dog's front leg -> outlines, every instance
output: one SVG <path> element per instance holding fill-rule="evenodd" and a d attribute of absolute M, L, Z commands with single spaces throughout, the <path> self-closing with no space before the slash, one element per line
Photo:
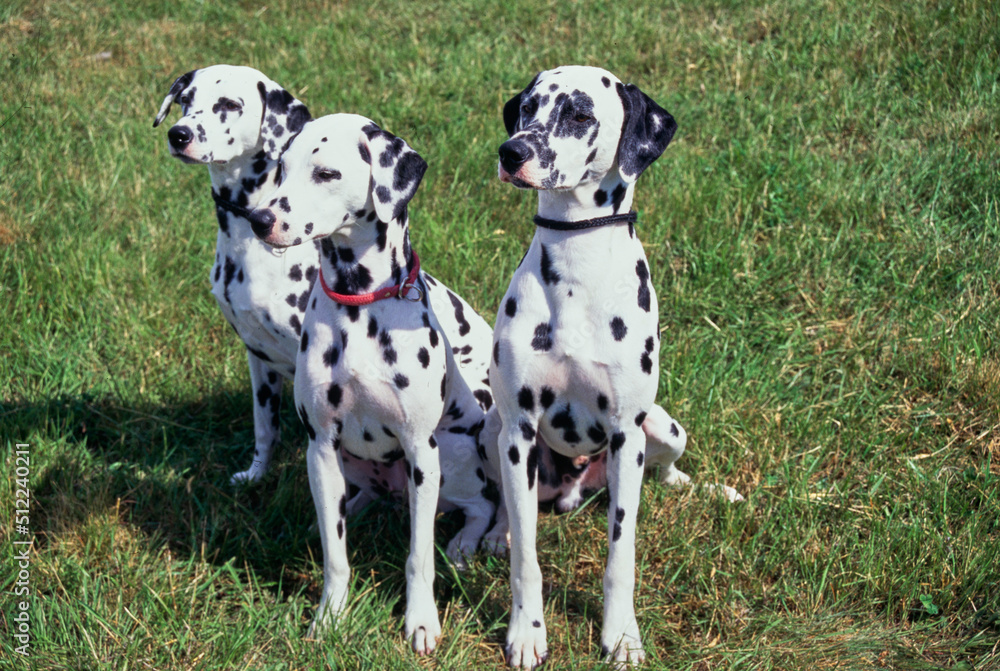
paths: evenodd
<path fill-rule="evenodd" d="M 537 515 L 537 493 L 534 487 L 537 471 L 538 449 L 534 444 L 538 418 L 523 417 L 519 422 L 504 421 L 499 436 L 502 487 L 508 515 L 511 538 L 510 547 L 512 606 L 507 638 L 506 656 L 509 666 L 531 669 L 543 663 L 548 657 L 543 610 L 542 579 L 536 551 Z"/>
<path fill-rule="evenodd" d="M 280 439 L 279 415 L 283 378 L 256 355 L 247 352 L 251 383 L 254 397 L 253 406 L 253 416 L 255 441 L 253 462 L 247 470 L 234 474 L 231 479 L 231 483 L 236 484 L 245 482 L 252 483 L 259 481 L 267 472 L 274 448 Z"/>
<path fill-rule="evenodd" d="M 315 437 L 310 439 L 307 452 L 307 467 L 311 492 L 316 509 L 323 550 L 324 582 L 321 600 L 309 632 L 310 637 L 318 637 L 324 629 L 333 624 L 345 608 L 350 580 L 350 569 L 347 558 L 346 539 L 347 492 L 339 446 L 339 433 L 335 425 L 330 427 L 320 427 L 316 430 Z"/>
<path fill-rule="evenodd" d="M 640 664 L 645 658 L 634 610 L 636 517 L 638 512 L 643 473 L 645 438 L 642 428 L 630 426 L 624 429 L 620 427 L 611 433 L 607 468 L 610 503 L 608 519 L 609 554 L 604 580 L 604 613 L 602 639 L 602 655 L 610 657 L 617 667 Z"/>
<path fill-rule="evenodd" d="M 406 565 L 407 595 L 404 632 L 418 656 L 432 653 L 442 634 L 433 593 L 434 570 L 434 527 L 440 484 L 440 466 L 436 442 L 431 432 L 427 432 L 414 439 L 414 443 L 403 446 L 406 453 L 409 479 L 408 493 L 411 523 L 410 550 Z"/>

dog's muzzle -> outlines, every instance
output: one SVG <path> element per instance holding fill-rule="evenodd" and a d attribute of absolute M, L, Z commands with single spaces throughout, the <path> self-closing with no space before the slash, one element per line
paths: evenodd
<path fill-rule="evenodd" d="M 175 151 L 182 151 L 188 147 L 194 138 L 194 135 L 191 129 L 185 126 L 175 125 L 169 129 L 167 134 L 170 145 Z"/>
<path fill-rule="evenodd" d="M 259 239 L 266 239 L 273 229 L 276 218 L 274 214 L 268 209 L 258 209 L 251 212 L 249 218 L 252 230 Z"/>
<path fill-rule="evenodd" d="M 514 139 L 505 142 L 500 146 L 498 151 L 500 163 L 502 167 L 509 175 L 514 176 L 519 169 L 533 156 L 533 152 L 530 146 L 522 140 Z"/>

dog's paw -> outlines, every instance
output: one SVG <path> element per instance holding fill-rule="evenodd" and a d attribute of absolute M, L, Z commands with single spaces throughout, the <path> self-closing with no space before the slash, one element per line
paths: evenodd
<path fill-rule="evenodd" d="M 532 620 L 525 616 L 518 618 L 512 618 L 508 634 L 505 654 L 507 663 L 511 667 L 530 670 L 542 665 L 548 659 L 548 653 L 546 641 L 546 628 L 540 615 L 538 619 Z"/>
<path fill-rule="evenodd" d="M 583 502 L 583 497 L 577 492 L 573 492 L 573 494 L 567 495 L 557 500 L 555 506 L 558 513 L 567 513 L 579 507 Z"/>
<path fill-rule="evenodd" d="M 602 637 L 602 655 L 605 661 L 610 662 L 614 668 L 619 670 L 637 666 L 645 660 L 645 653 L 641 641 L 637 623 L 634 618 L 623 628 L 607 632 Z"/>
<path fill-rule="evenodd" d="M 623 636 L 613 650 L 606 645 L 602 645 L 602 652 L 604 660 L 612 665 L 613 668 L 620 671 L 641 665 L 645 660 L 645 652 L 639 639 L 627 636 Z"/>
<path fill-rule="evenodd" d="M 310 625 L 307 634 L 307 638 L 318 640 L 322 638 L 325 632 L 333 628 L 336 624 L 339 615 L 331 608 L 327 608 L 325 603 L 322 599 L 313 620 Z"/>
<path fill-rule="evenodd" d="M 503 558 L 508 556 L 510 547 L 510 541 L 509 532 L 502 533 L 498 532 L 490 531 L 483 538 L 482 545 L 486 551 L 495 556 Z"/>
<path fill-rule="evenodd" d="M 432 602 L 430 607 L 424 606 L 407 607 L 404 630 L 406 637 L 415 653 L 419 656 L 427 655 L 433 652 L 441 638 L 442 632 L 435 607 Z"/>
<path fill-rule="evenodd" d="M 451 562 L 458 571 L 465 571 L 468 567 L 468 561 L 476 552 L 478 545 L 478 539 L 474 541 L 470 539 L 466 539 L 461 530 L 450 542 L 446 550 L 446 555 Z"/>
<path fill-rule="evenodd" d="M 714 484 L 710 484 L 705 487 L 710 492 L 718 494 L 726 498 L 728 502 L 733 503 L 743 501 L 744 497 L 735 489 L 726 485 Z"/>
<path fill-rule="evenodd" d="M 671 463 L 660 468 L 658 481 L 662 484 L 675 487 L 686 486 L 691 483 L 691 477 L 678 469 Z"/>
<path fill-rule="evenodd" d="M 267 472 L 267 466 L 260 462 L 254 461 L 250 468 L 244 471 L 234 474 L 230 479 L 231 485 L 245 485 L 254 484 L 260 481 Z"/>

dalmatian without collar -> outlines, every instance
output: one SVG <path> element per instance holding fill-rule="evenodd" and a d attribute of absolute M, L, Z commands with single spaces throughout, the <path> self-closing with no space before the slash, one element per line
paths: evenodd
<path fill-rule="evenodd" d="M 532 668 L 547 659 L 541 575 L 535 550 L 539 469 L 546 448 L 568 460 L 586 459 L 607 450 L 606 473 L 609 494 L 609 555 L 604 580 L 603 653 L 620 665 L 645 659 L 633 606 L 636 519 L 647 448 L 654 448 L 666 481 L 680 484 L 689 479 L 672 465 L 684 449 L 683 430 L 654 402 L 657 389 L 659 336 L 657 302 L 644 252 L 629 215 L 636 178 L 665 150 L 677 127 L 672 116 L 639 90 L 600 68 L 565 66 L 538 74 L 527 87 L 505 105 L 503 116 L 509 139 L 499 148 L 499 178 L 517 187 L 538 190 L 538 227 L 527 252 L 511 280 L 496 321 L 490 378 L 500 422 L 499 443 L 503 494 L 510 525 L 512 605 L 506 652 L 510 666 Z"/>
<path fill-rule="evenodd" d="M 282 87 L 255 69 L 221 64 L 191 71 L 176 79 L 161 105 L 153 126 L 162 124 L 174 103 L 183 107 L 182 117 L 167 131 L 170 154 L 186 163 L 207 165 L 210 173 L 218 223 L 215 263 L 210 275 L 212 291 L 223 313 L 246 346 L 254 399 L 253 412 L 255 443 L 251 467 L 232 476 L 233 483 L 258 481 L 268 470 L 274 448 L 280 440 L 279 410 L 283 380 L 293 378 L 305 307 L 319 268 L 318 244 L 298 246 L 278 253 L 255 237 L 247 218 L 251 209 L 263 201 L 277 183 L 279 153 L 310 117 L 307 108 Z M 406 481 L 402 466 L 381 466 L 347 457 L 345 466 L 353 495 L 348 506 L 352 512 L 384 494 L 401 491 Z"/>
<path fill-rule="evenodd" d="M 407 591 L 404 633 L 418 655 L 432 652 L 441 633 L 432 588 L 434 573 L 433 521 L 439 499 L 465 511 L 465 526 L 449 545 L 448 554 L 454 561 L 474 552 L 493 515 L 493 506 L 483 495 L 486 477 L 475 441 L 492 402 L 487 376 L 491 338 L 490 328 L 461 298 L 419 268 L 418 255 L 410 248 L 407 207 L 425 172 L 426 162 L 403 141 L 360 115 L 335 114 L 307 123 L 282 156 L 282 182 L 268 202 L 252 212 L 253 231 L 267 244 L 285 248 L 320 240 L 321 281 L 308 299 L 294 383 L 296 406 L 309 434 L 308 471 L 323 544 L 325 582 L 313 629 L 326 627 L 345 607 L 349 578 L 344 525 L 346 493 L 341 463 L 344 456 L 405 464 L 411 523 L 410 553 L 406 565 Z M 367 291 L 385 299 L 359 301 L 364 304 L 345 304 Z"/>

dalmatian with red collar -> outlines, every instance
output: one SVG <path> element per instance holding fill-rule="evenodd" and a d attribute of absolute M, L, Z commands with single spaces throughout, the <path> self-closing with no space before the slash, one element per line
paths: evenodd
<path fill-rule="evenodd" d="M 537 228 L 529 249 L 514 274 L 497 316 L 489 377 L 496 402 L 503 497 L 509 517 L 512 603 L 506 650 L 509 665 L 529 669 L 543 663 L 548 656 L 543 612 L 542 579 L 536 553 L 537 503 L 547 451 L 563 462 L 587 464 L 602 452 L 610 500 L 608 519 L 609 552 L 604 581 L 602 651 L 616 665 L 637 664 L 645 659 L 633 605 L 636 519 L 647 450 L 660 462 L 662 478 L 674 485 L 689 479 L 672 465 L 684 450 L 684 435 L 678 424 L 654 403 L 657 390 L 659 337 L 657 300 L 631 208 L 635 180 L 667 148 L 677 126 L 671 115 L 633 85 L 626 85 L 608 71 L 594 67 L 566 66 L 541 73 L 504 107 L 503 117 L 510 139 L 500 146 L 498 171 L 501 181 L 538 192 Z M 732 501 L 740 497 L 733 490 L 722 489 Z"/>
<path fill-rule="evenodd" d="M 233 483 L 258 481 L 268 470 L 274 448 L 279 441 L 279 412 L 283 380 L 293 378 L 306 307 L 319 267 L 319 242 L 276 251 L 255 237 L 248 219 L 251 209 L 263 202 L 279 181 L 278 155 L 311 117 L 306 106 L 261 72 L 248 67 L 221 64 L 191 71 L 174 80 L 155 118 L 154 127 L 162 124 L 174 103 L 182 106 L 182 117 L 167 132 L 170 154 L 186 163 L 208 166 L 218 226 L 215 261 L 210 275 L 212 291 L 223 314 L 246 346 L 253 394 L 254 456 L 251 467 L 232 476 Z M 398 494 L 405 488 L 406 478 L 402 464 L 382 465 L 346 457 L 345 466 L 353 494 L 348 506 L 351 512 L 388 493 Z"/>
<path fill-rule="evenodd" d="M 434 578 L 434 521 L 438 500 L 464 510 L 465 526 L 448 546 L 448 556 L 457 561 L 474 552 L 492 517 L 493 505 L 483 496 L 486 478 L 476 441 L 492 401 L 487 379 L 491 334 L 489 327 L 463 300 L 420 268 L 419 255 L 410 246 L 407 207 L 423 176 L 427 163 L 405 142 L 360 115 L 336 114 L 308 122 L 281 156 L 281 185 L 250 214 L 254 233 L 268 245 L 290 251 L 320 241 L 319 280 L 307 300 L 294 379 L 295 403 L 309 435 L 307 466 L 323 544 L 324 586 L 313 628 L 316 632 L 332 622 L 345 609 L 349 580 L 345 532 L 347 492 L 342 463 L 346 455 L 365 460 L 404 464 L 411 521 L 410 551 L 406 566 L 405 635 L 419 655 L 432 652 L 441 633 L 432 587 Z"/>

